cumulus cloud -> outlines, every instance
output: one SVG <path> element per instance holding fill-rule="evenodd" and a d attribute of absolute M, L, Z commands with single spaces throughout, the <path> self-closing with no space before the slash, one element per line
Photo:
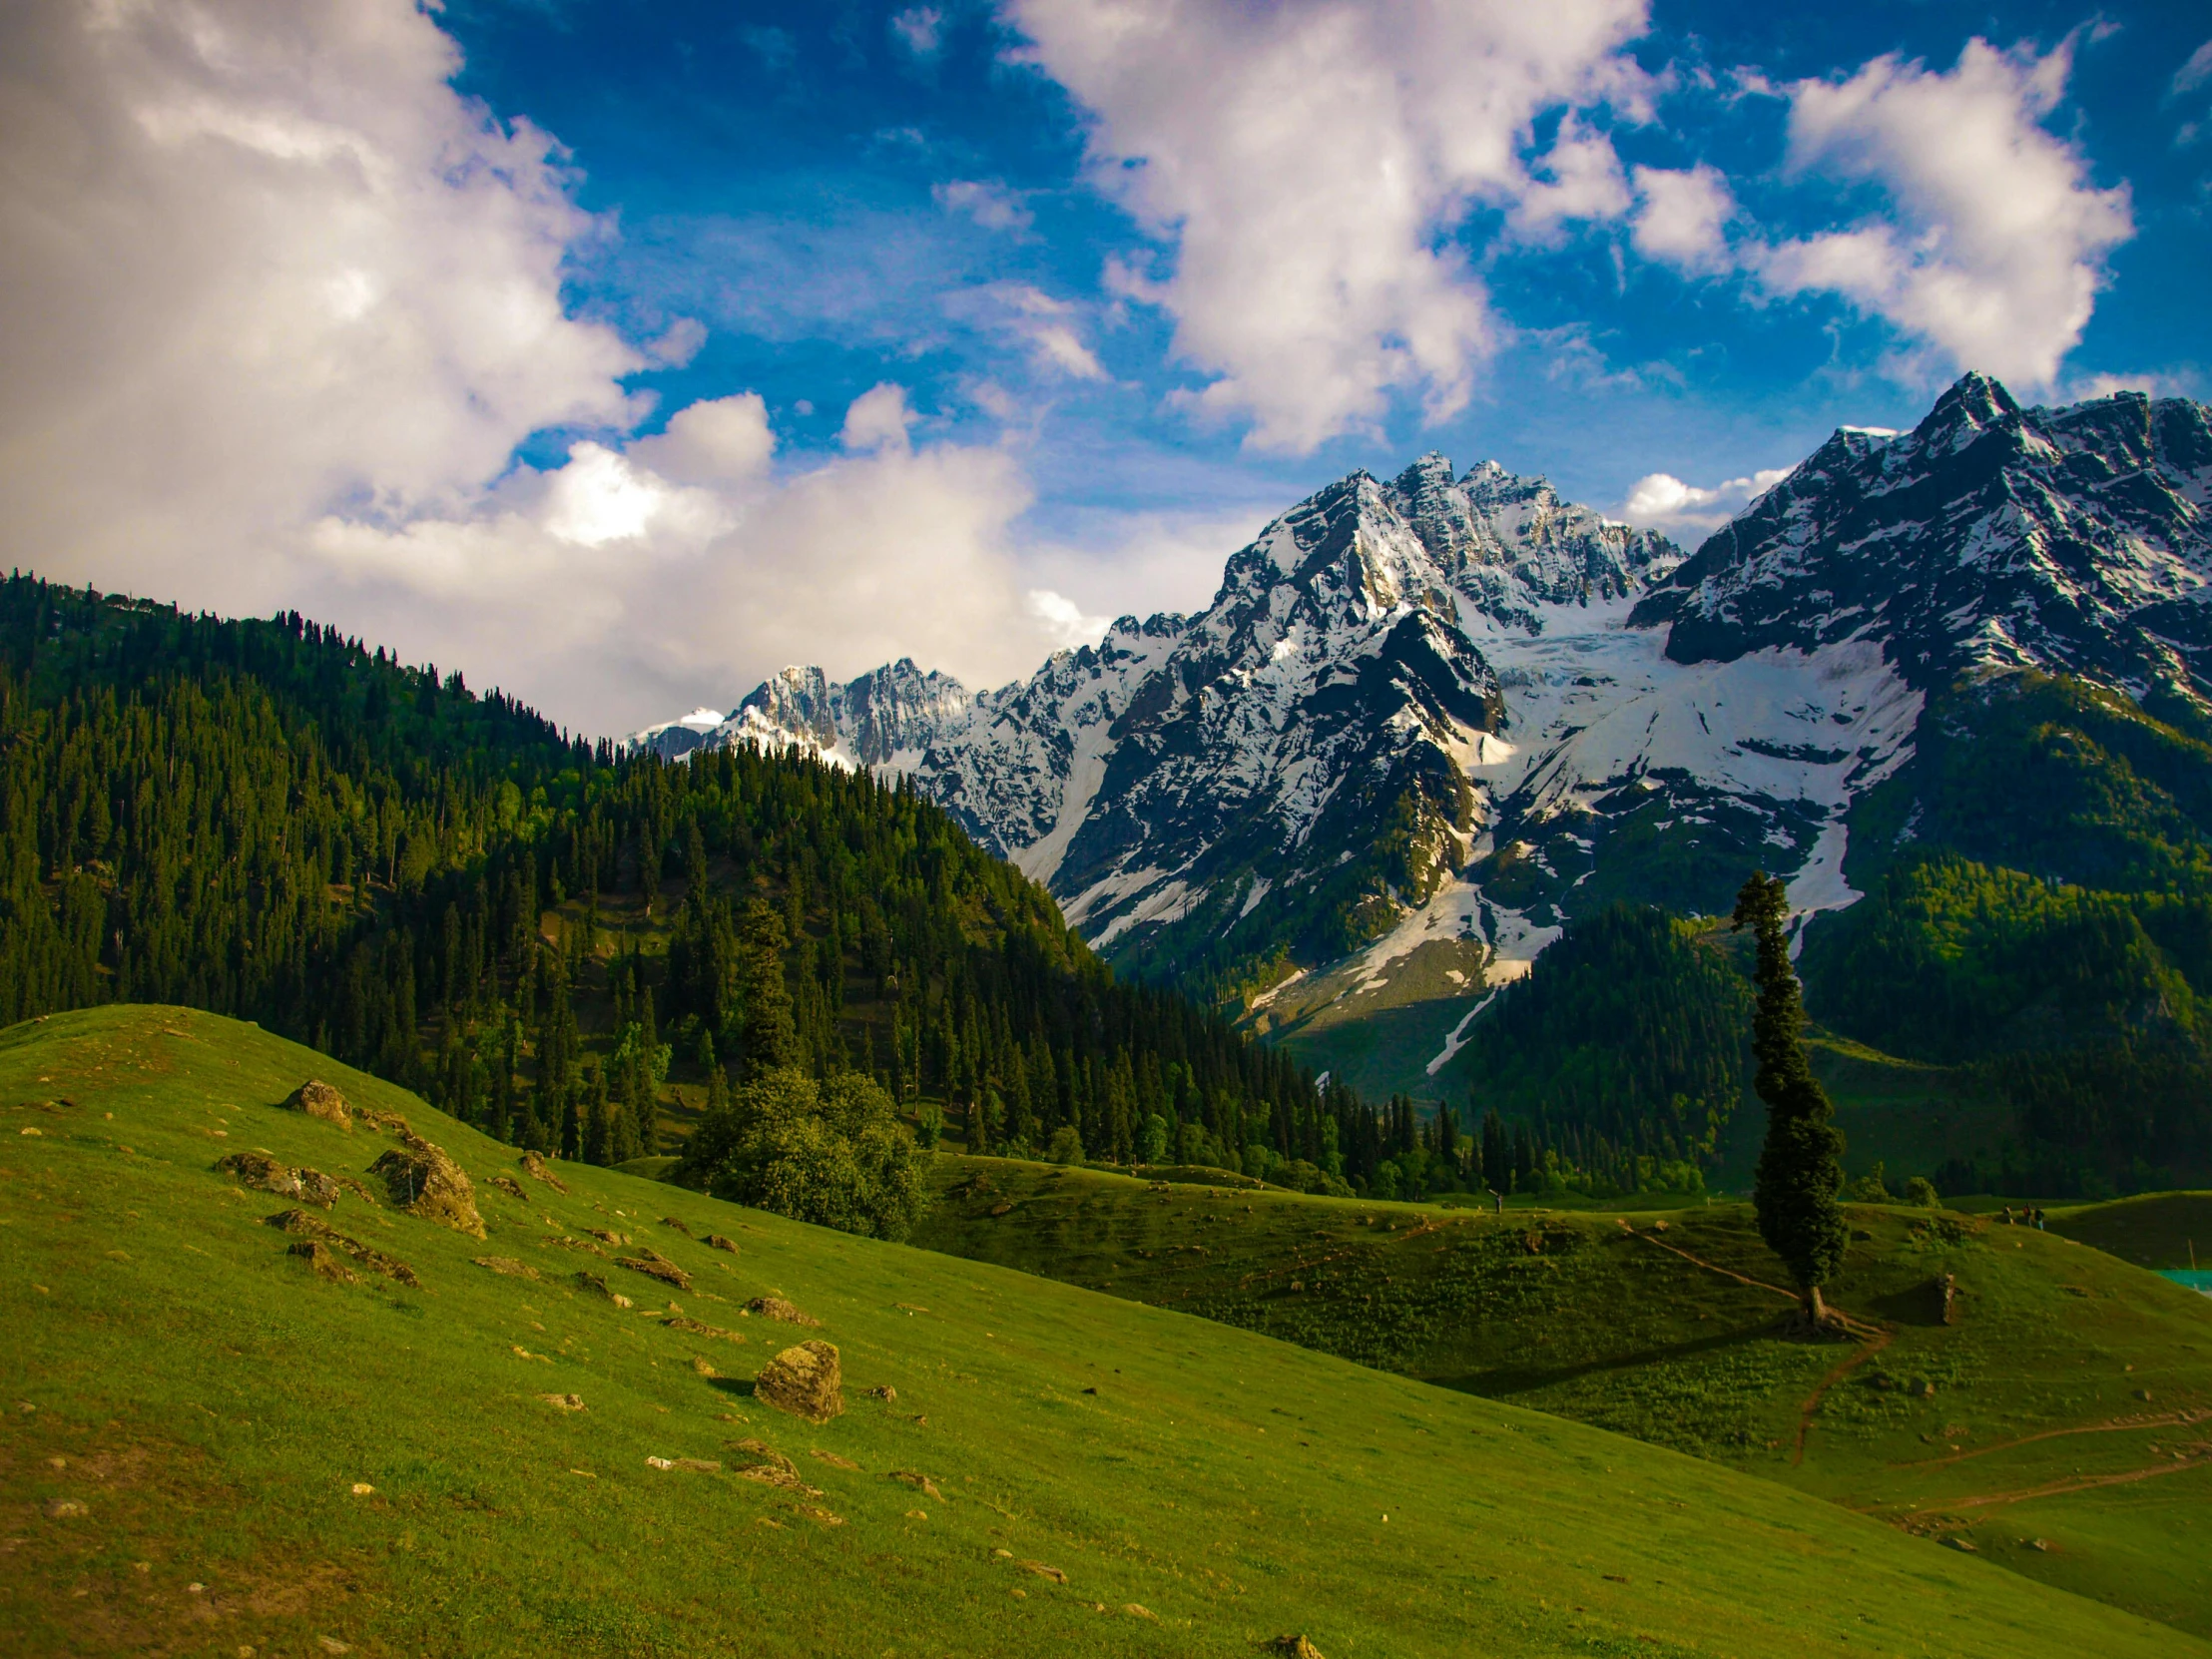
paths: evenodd
<path fill-rule="evenodd" d="M 1730 479 L 1711 487 L 1698 487 L 1665 472 L 1650 473 L 1634 482 L 1617 516 L 1631 525 L 1661 531 L 1678 540 L 1696 540 L 1716 529 L 1788 475 L 1788 468 L 1763 469 L 1749 476 Z"/>
<path fill-rule="evenodd" d="M 1521 190 L 1509 217 L 1516 230 L 1529 241 L 1553 241 L 1570 221 L 1611 221 L 1625 215 L 1632 201 L 1622 169 L 1609 137 L 1590 129 L 1571 112 L 1562 121 L 1552 148 L 1531 171 L 1536 175 Z"/>
<path fill-rule="evenodd" d="M 1702 164 L 1688 170 L 1634 169 L 1634 183 L 1638 204 L 1630 234 L 1632 246 L 1645 258 L 1691 275 L 1717 275 L 1728 270 L 1732 263 L 1726 232 L 1738 209 L 1724 175 L 1711 166 Z"/>
<path fill-rule="evenodd" d="M 541 679 L 558 664 L 557 704 L 564 716 L 597 733 L 634 729 L 708 693 L 732 704 L 778 666 L 813 662 L 843 678 L 906 654 L 986 686 L 1032 671 L 1047 652 L 1101 623 L 1025 574 L 1012 527 L 1032 498 L 1014 458 L 993 447 L 910 443 L 911 413 L 898 386 L 872 387 L 846 411 L 850 453 L 800 472 L 778 472 L 764 406 L 750 394 L 687 407 L 660 434 L 617 447 L 581 441 L 559 468 L 518 469 L 467 511 L 390 526 L 332 514 L 313 527 L 313 549 L 379 638 L 407 630 L 406 612 L 429 600 L 463 624 L 436 642 L 439 660 L 501 663 L 526 662 Z"/>
<path fill-rule="evenodd" d="M 840 432 L 840 440 L 847 449 L 864 452 L 884 448 L 905 449 L 909 442 L 908 432 L 916 416 L 908 406 L 904 387 L 885 381 L 872 387 L 849 405 Z"/>
<path fill-rule="evenodd" d="M 1097 181 L 1174 252 L 1166 276 L 1119 268 L 1124 294 L 1166 306 L 1176 319 L 1175 350 L 1211 378 L 1195 400 L 1200 412 L 1251 421 L 1251 442 L 1294 451 L 1378 421 L 1393 393 L 1418 393 L 1435 418 L 1461 407 L 1495 334 L 1483 287 L 1447 236 L 1478 199 L 1519 209 L 1530 229 L 1626 209 L 1610 147 L 1582 125 L 1565 126 L 1541 178 L 1522 162 L 1534 118 L 1550 109 L 1589 110 L 1607 102 L 1640 114 L 1647 89 L 1621 47 L 1645 29 L 1646 0 L 1560 0 L 1537 8 L 1506 0 L 1287 0 L 1266 8 L 1191 0 L 1002 0 L 1005 12 L 1030 43 L 1027 55 L 1094 114 L 1088 142 Z"/>
<path fill-rule="evenodd" d="M 2005 53 L 1976 37 L 1946 74 L 1892 56 L 1878 58 L 1844 81 L 1804 81 L 1790 88 L 1790 165 L 1795 172 L 1878 186 L 1891 200 L 1889 217 L 1772 245 L 1747 256 L 1765 286 L 1779 295 L 1832 290 L 1956 362 L 2036 385 L 2050 385 L 2091 314 L 2109 251 L 2132 234 L 2128 191 L 2094 187 L 2081 153 L 2041 125 L 2062 99 L 2071 64 L 2070 44 L 2041 55 L 2024 48 Z"/>
<path fill-rule="evenodd" d="M 985 230 L 1020 233 L 1031 228 L 1035 217 L 1004 184 L 988 181 L 959 180 L 939 183 L 932 187 L 932 199 L 946 212 L 965 215 Z"/>
<path fill-rule="evenodd" d="M 453 43 L 409 0 L 302 7 L 279 0 L 122 0 L 91 7 L 37 1 L 0 10 L 0 125 L 9 165 L 0 171 L 0 475 L 8 480 L 10 559 L 46 572 L 223 607 L 272 603 L 299 529 L 339 498 L 398 514 L 472 490 L 500 471 L 521 437 L 546 425 L 626 425 L 640 411 L 620 382 L 645 359 L 611 329 L 568 314 L 559 291 L 567 251 L 602 229 L 575 206 L 556 145 L 526 123 L 504 123 L 452 92 Z"/>
<path fill-rule="evenodd" d="M 677 318 L 646 348 L 565 308 L 561 286 L 571 254 L 613 232 L 575 205 L 573 175 L 552 137 L 457 96 L 455 46 L 414 0 L 114 0 L 83 6 L 35 0 L 0 12 L 0 473 L 8 504 L 8 562 L 66 579 L 250 615 L 290 607 L 520 694 L 581 731 L 620 732 L 712 694 L 734 699 L 784 661 L 811 660 L 847 675 L 907 653 L 984 683 L 1030 670 L 1067 627 L 1036 612 L 1011 528 L 1031 498 L 1016 461 L 995 448 L 915 443 L 904 389 L 873 387 L 846 412 L 847 452 L 813 466 L 780 464 L 766 405 L 752 393 L 691 403 L 651 436 L 629 437 L 650 410 L 625 377 L 696 353 L 705 330 Z M 515 447 L 534 431 L 581 428 L 556 466 L 514 465 Z"/>

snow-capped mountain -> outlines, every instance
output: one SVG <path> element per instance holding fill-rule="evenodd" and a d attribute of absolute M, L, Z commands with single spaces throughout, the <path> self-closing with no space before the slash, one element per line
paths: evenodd
<path fill-rule="evenodd" d="M 702 741 L 787 743 L 913 777 L 978 837 L 1046 883 L 1087 938 L 1130 966 L 1245 990 L 1260 1020 L 1312 1024 L 1422 1002 L 1421 1037 L 1441 1064 L 1488 986 L 1523 969 L 1571 913 L 1629 896 L 1708 913 L 1724 909 L 1749 866 L 1787 872 L 1801 912 L 1845 906 L 1849 808 L 1908 760 L 1926 698 L 1963 669 L 2042 666 L 2189 699 L 2201 710 L 2212 631 L 2212 429 L 2200 404 L 2125 394 L 2057 411 L 2023 410 L 1994 382 L 1968 374 L 1907 435 L 1844 429 L 1686 561 L 1665 538 L 1616 524 L 1488 461 L 1461 475 L 1430 454 L 1387 483 L 1361 471 L 1314 494 L 1229 558 L 1220 591 L 1198 617 L 1121 618 L 1097 647 L 1056 653 L 1030 680 L 978 695 L 905 662 L 840 687 L 810 668 L 780 673 Z"/>
<path fill-rule="evenodd" d="M 1712 539 L 1636 607 L 1633 625 L 1669 629 L 1668 656 L 1677 661 L 1725 660 L 1762 647 L 1810 650 L 1841 638 L 1873 638 L 1916 685 L 1935 685 L 1970 665 L 2042 666 L 2109 680 L 2137 689 L 2187 682 L 2208 645 L 2206 583 L 2212 576 L 2212 427 L 2203 404 L 2125 394 L 2057 410 L 2022 409 L 1997 382 L 1971 373 L 1950 388 L 1914 432 L 1897 435 L 1845 429 Z"/>

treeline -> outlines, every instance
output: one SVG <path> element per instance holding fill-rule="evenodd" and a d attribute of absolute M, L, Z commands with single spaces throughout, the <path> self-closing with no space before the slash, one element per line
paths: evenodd
<path fill-rule="evenodd" d="M 1544 1183 L 1599 1194 L 1684 1182 L 1686 1169 L 1712 1169 L 1726 1156 L 1748 1087 L 1751 987 L 1723 944 L 1653 905 L 1616 904 L 1576 921 L 1537 958 L 1529 974 L 1498 991 L 1447 1076 L 1464 1081 L 1473 1122 L 1494 1116 L 1529 1148 L 1513 1160 L 1518 1189 L 1491 1185 L 1495 1190 L 1538 1190 Z"/>
<path fill-rule="evenodd" d="M 498 1135 L 542 1149 L 614 1161 L 650 1148 L 672 1078 L 725 1086 L 779 1067 L 872 1076 L 930 1129 L 949 1111 L 980 1149 L 1040 1148 L 1066 1129 L 1090 1156 L 1127 1161 L 1155 1115 L 1178 1141 L 1320 1159 L 1335 1117 L 1303 1070 L 1172 992 L 1120 983 L 1064 925 L 1044 890 L 973 846 L 946 816 L 911 791 L 789 756 L 724 751 L 675 765 L 579 744 L 520 706 L 292 617 L 234 622 L 17 577 L 0 585 L 0 1020 L 112 999 L 175 1001 L 255 1020 L 413 1088 Z"/>

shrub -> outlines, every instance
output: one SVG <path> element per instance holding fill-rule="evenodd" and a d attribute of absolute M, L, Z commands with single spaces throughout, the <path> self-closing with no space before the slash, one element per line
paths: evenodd
<path fill-rule="evenodd" d="M 1084 1154 L 1079 1133 L 1072 1125 L 1063 1125 L 1054 1132 L 1045 1155 L 1049 1162 L 1066 1166 L 1081 1166 L 1084 1162 Z"/>
<path fill-rule="evenodd" d="M 1904 1194 L 1905 1202 L 1911 1205 L 1933 1209 L 1940 1207 L 1940 1200 L 1936 1190 L 1929 1178 L 1922 1176 L 1914 1176 L 1907 1181 Z"/>
<path fill-rule="evenodd" d="M 795 1068 L 779 1068 L 762 1073 L 736 1092 L 726 1107 L 707 1114 L 687 1145 L 677 1177 L 703 1185 L 717 1196 L 846 1232 L 895 1240 L 906 1236 L 919 1209 L 920 1189 L 913 1144 L 882 1087 L 863 1075 L 845 1072 L 821 1084 Z"/>

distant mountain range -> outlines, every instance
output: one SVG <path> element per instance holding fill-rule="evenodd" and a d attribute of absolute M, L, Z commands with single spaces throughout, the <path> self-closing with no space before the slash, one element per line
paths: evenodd
<path fill-rule="evenodd" d="M 1461 475 L 1430 453 L 1387 482 L 1359 471 L 1292 508 L 1228 560 L 1220 591 L 1201 615 L 1119 619 L 1097 647 L 1057 653 L 1028 680 L 980 694 L 904 660 L 840 686 L 813 667 L 785 669 L 717 721 L 708 710 L 631 738 L 674 757 L 702 744 L 781 743 L 910 777 L 987 845 L 1047 884 L 1084 935 L 1121 966 L 1244 1000 L 1254 1024 L 1360 1049 L 1345 1033 L 1387 1025 L 1396 1059 L 1367 1078 L 1419 1079 L 1445 1065 L 1485 995 L 1522 972 L 1569 921 L 1624 897 L 1715 914 L 1754 865 L 1785 874 L 1803 916 L 1853 904 L 1853 807 L 1912 760 L 1929 700 L 1964 677 L 2030 669 L 2087 678 L 2186 728 L 2204 725 L 2212 679 L 2212 425 L 2202 404 L 2126 393 L 2058 410 L 2021 407 L 1996 381 L 1969 373 L 1909 433 L 1844 428 L 1692 555 L 1486 462 Z"/>

